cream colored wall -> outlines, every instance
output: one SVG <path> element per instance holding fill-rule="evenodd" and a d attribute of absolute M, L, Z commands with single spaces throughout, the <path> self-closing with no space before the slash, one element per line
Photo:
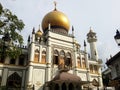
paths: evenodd
<path fill-rule="evenodd" d="M 39 69 L 36 68 L 34 69 L 33 70 L 33 82 L 35 86 L 35 87 L 39 87 L 43 85 L 45 82 L 45 71 L 46 70 L 42 69 L 37 68 Z"/>

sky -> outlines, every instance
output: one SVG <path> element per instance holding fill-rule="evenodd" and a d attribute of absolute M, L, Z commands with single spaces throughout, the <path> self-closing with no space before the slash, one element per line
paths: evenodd
<path fill-rule="evenodd" d="M 32 29 L 34 26 L 37 32 L 38 29 L 41 24 L 43 18 L 46 14 L 54 9 L 54 1 L 58 2 L 57 3 L 57 8 L 60 12 L 61 11 L 67 15 L 69 19 L 70 23 L 70 31 L 69 31 L 71 34 L 71 27 L 74 26 L 75 35 L 76 39 L 80 44 L 81 46 L 81 50 L 83 50 L 83 43 L 85 39 L 87 41 L 86 36 L 90 29 L 90 26 L 95 33 L 96 31 L 97 39 L 98 39 L 97 43 L 97 47 L 99 55 L 99 58 L 103 60 L 104 64 L 106 62 L 106 58 L 110 59 L 110 55 L 114 56 L 120 49 L 120 47 L 118 47 L 114 39 L 114 35 L 116 34 L 116 29 L 120 30 L 120 4 L 120 0 L 0 0 L 0 1 L 4 8 L 10 9 L 10 12 L 11 10 L 13 14 L 17 15 L 19 19 L 22 19 L 25 24 L 25 27 L 21 33 L 23 35 L 26 45 L 27 38 L 30 34 L 31 36 Z M 89 45 L 87 42 L 87 49 L 88 47 L 89 49 Z M 89 52 L 89 50 L 88 48 L 88 52 Z"/>

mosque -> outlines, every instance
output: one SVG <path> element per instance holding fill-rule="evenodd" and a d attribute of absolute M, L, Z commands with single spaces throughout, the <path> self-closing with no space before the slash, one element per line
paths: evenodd
<path fill-rule="evenodd" d="M 5 61 L 0 63 L 0 82 L 1 86 L 5 86 L 10 90 L 86 90 L 90 88 L 93 90 L 99 89 L 103 87 L 102 82 L 101 70 L 102 66 L 102 61 L 98 56 L 97 45 L 96 47 L 97 38 L 96 34 L 91 28 L 87 34 L 87 42 L 89 43 L 90 47 L 90 53 L 87 52 L 86 43 L 84 40 L 84 50 L 81 50 L 81 46 L 77 41 L 75 38 L 74 31 L 74 27 L 72 27 L 72 31 L 70 35 L 69 33 L 70 27 L 70 23 L 68 17 L 62 12 L 56 9 L 56 3 L 53 11 L 47 13 L 44 17 L 41 24 L 42 28 L 42 30 L 33 28 L 32 33 L 28 38 L 28 40 L 27 47 L 22 47 L 22 54 L 16 59 L 6 57 Z"/>

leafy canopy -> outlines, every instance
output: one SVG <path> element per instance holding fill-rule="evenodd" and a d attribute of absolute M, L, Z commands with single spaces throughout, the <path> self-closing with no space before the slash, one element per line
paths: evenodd
<path fill-rule="evenodd" d="M 11 46 L 10 46 L 6 48 L 4 48 L 4 43 L 0 38 L 0 57 L 2 57 L 2 53 L 4 52 L 5 53 L 5 57 L 6 55 L 11 57 L 12 58 L 17 58 L 21 53 L 21 49 L 15 46 L 14 43 L 16 43 L 16 42 L 21 45 L 23 44 L 23 38 L 21 34 L 20 36 L 20 33 L 23 29 L 25 25 L 24 24 L 22 20 L 19 20 L 17 16 L 13 14 L 12 13 L 9 9 L 4 9 L 1 3 L 0 4 L 0 36 L 4 37 L 6 34 L 7 33 L 9 33 L 11 41 L 12 48 Z"/>
<path fill-rule="evenodd" d="M 16 41 L 20 44 L 24 43 L 23 42 L 23 38 L 21 34 L 20 36 L 20 33 L 24 27 L 24 24 L 22 20 L 19 20 L 17 16 L 13 14 L 12 13 L 9 9 L 3 9 L 3 7 L 0 3 L 0 35 L 4 35 L 5 33 L 9 32 L 9 33 L 11 37 L 12 41 L 16 42 Z"/>

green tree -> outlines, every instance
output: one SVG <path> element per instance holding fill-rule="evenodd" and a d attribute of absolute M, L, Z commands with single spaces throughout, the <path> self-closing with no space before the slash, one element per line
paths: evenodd
<path fill-rule="evenodd" d="M 24 24 L 22 20 L 18 19 L 18 17 L 16 15 L 12 14 L 12 12 L 8 9 L 4 9 L 1 3 L 0 4 L 0 36 L 5 37 L 6 34 L 9 34 L 11 40 L 10 45 L 12 46 L 6 47 L 8 48 L 4 47 L 3 43 L 4 44 L 3 40 L 0 39 L 0 52 L 1 52 L 0 56 L 2 56 L 3 51 L 5 54 L 4 56 L 6 56 L 6 55 L 11 57 L 12 58 L 17 58 L 17 55 L 18 57 L 21 53 L 21 49 L 15 46 L 14 43 L 16 43 L 16 42 L 20 45 L 24 44 L 23 43 L 23 38 L 21 34 L 20 33 L 23 29 L 25 25 Z"/>
<path fill-rule="evenodd" d="M 0 35 L 4 35 L 5 33 L 9 32 L 11 38 L 13 42 L 17 42 L 16 41 L 20 44 L 23 44 L 23 38 L 21 34 L 20 36 L 20 33 L 23 29 L 24 28 L 24 24 L 22 20 L 19 20 L 17 16 L 13 14 L 12 13 L 9 9 L 4 9 L 2 5 L 0 3 Z"/>

